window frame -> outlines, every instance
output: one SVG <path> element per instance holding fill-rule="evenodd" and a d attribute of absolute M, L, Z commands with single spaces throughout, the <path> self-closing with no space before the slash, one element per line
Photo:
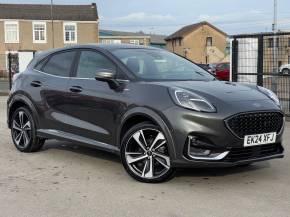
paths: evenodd
<path fill-rule="evenodd" d="M 129 44 L 138 45 L 140 45 L 140 40 L 138 39 L 130 39 L 129 42 Z"/>
<path fill-rule="evenodd" d="M 89 51 L 97 53 L 103 56 L 112 62 L 112 63 L 116 68 L 116 72 L 115 79 L 117 80 L 125 80 L 129 81 L 130 80 L 129 77 L 126 72 L 123 71 L 125 70 L 122 70 L 114 58 L 107 54 L 98 49 L 90 48 L 80 48 L 76 49 L 77 52 L 74 67 L 71 76 L 74 79 L 80 79 L 95 80 L 95 78 L 85 78 L 77 77 L 77 72 L 80 60 L 81 52 L 84 51 Z M 121 75 L 125 78 L 119 78 L 120 76 Z"/>
<path fill-rule="evenodd" d="M 46 22 L 42 21 L 33 21 L 32 25 L 33 37 L 33 43 L 39 44 L 46 43 L 47 43 L 47 26 Z M 44 38 L 46 39 L 42 40 L 36 40 L 35 37 L 35 25 L 44 25 Z"/>
<path fill-rule="evenodd" d="M 41 59 L 33 66 L 33 70 L 40 72 L 49 76 L 57 77 L 62 78 L 69 78 L 74 77 L 73 74 L 74 70 L 75 72 L 76 61 L 78 61 L 78 50 L 76 49 L 66 49 L 68 50 L 64 50 L 53 53 L 48 55 Z M 46 72 L 43 70 L 44 68 L 53 56 L 58 55 L 62 53 L 66 53 L 68 52 L 75 52 L 75 54 L 73 58 L 72 64 L 69 73 L 69 75 L 67 76 L 54 75 Z M 36 69 L 39 64 L 43 64 L 40 69 Z"/>
<path fill-rule="evenodd" d="M 206 47 L 212 47 L 213 45 L 213 37 L 211 36 L 207 36 L 206 39 Z M 209 42 L 211 43 L 208 43 Z M 210 45 L 209 46 L 209 44 L 210 44 Z"/>
<path fill-rule="evenodd" d="M 122 41 L 119 39 L 102 39 L 101 42 L 103 44 L 122 44 Z"/>
<path fill-rule="evenodd" d="M 75 22 L 64 22 L 63 25 L 63 36 L 64 44 L 76 44 L 78 40 L 77 27 L 77 23 Z M 75 28 L 75 39 L 74 41 L 70 40 L 71 41 L 66 41 L 66 32 L 65 27 L 67 26 L 74 26 Z M 70 37 L 71 39 L 71 34 Z"/>
<path fill-rule="evenodd" d="M 4 21 L 4 33 L 5 43 L 15 44 L 19 43 L 19 21 Z M 17 35 L 17 39 L 14 41 L 9 41 L 7 37 L 7 25 L 10 25 L 8 24 L 12 24 L 14 25 L 16 24 L 17 28 L 16 30 L 17 32 L 16 37 Z"/>

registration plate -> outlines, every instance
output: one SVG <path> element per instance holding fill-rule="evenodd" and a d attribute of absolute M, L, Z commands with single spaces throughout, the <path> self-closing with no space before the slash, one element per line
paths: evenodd
<path fill-rule="evenodd" d="M 259 134 L 253 135 L 246 135 L 244 138 L 244 147 L 254 146 L 259 145 L 275 143 L 276 141 L 276 132 L 274 132 L 272 133 Z"/>

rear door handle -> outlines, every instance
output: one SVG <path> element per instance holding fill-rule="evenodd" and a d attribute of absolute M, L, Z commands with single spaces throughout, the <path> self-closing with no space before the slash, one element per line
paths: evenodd
<path fill-rule="evenodd" d="M 43 84 L 39 81 L 32 81 L 31 84 L 31 86 L 36 87 L 41 87 L 42 85 Z"/>
<path fill-rule="evenodd" d="M 82 87 L 78 86 L 72 86 L 72 88 L 71 86 L 69 90 L 74 93 L 78 93 L 82 92 L 83 88 L 82 90 Z"/>

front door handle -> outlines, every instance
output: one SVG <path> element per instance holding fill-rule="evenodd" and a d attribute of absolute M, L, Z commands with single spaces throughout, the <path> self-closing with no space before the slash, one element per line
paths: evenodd
<path fill-rule="evenodd" d="M 82 90 L 82 87 L 78 86 L 72 86 L 72 88 L 71 86 L 69 90 L 74 93 L 78 93 L 82 92 L 83 88 Z"/>
<path fill-rule="evenodd" d="M 42 85 L 43 84 L 39 81 L 32 81 L 31 84 L 31 86 L 36 87 L 41 87 Z"/>

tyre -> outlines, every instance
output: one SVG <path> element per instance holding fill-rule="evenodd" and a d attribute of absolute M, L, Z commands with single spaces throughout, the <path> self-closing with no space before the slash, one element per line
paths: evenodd
<path fill-rule="evenodd" d="M 290 69 L 284 68 L 282 71 L 282 75 L 290 75 Z"/>
<path fill-rule="evenodd" d="M 171 167 L 171 163 L 170 158 L 167 141 L 161 129 L 157 126 L 147 122 L 143 122 L 131 128 L 125 135 L 122 140 L 121 145 L 121 157 L 123 165 L 127 172 L 135 179 L 141 182 L 152 183 L 156 183 L 165 181 L 173 177 L 174 172 L 174 168 Z"/>
<path fill-rule="evenodd" d="M 11 121 L 11 133 L 13 142 L 15 146 L 19 151 L 24 152 L 34 152 L 40 150 L 44 144 L 45 140 L 36 136 L 36 130 L 35 123 L 32 116 L 31 112 L 25 107 L 21 107 L 14 112 L 10 121 Z"/>

